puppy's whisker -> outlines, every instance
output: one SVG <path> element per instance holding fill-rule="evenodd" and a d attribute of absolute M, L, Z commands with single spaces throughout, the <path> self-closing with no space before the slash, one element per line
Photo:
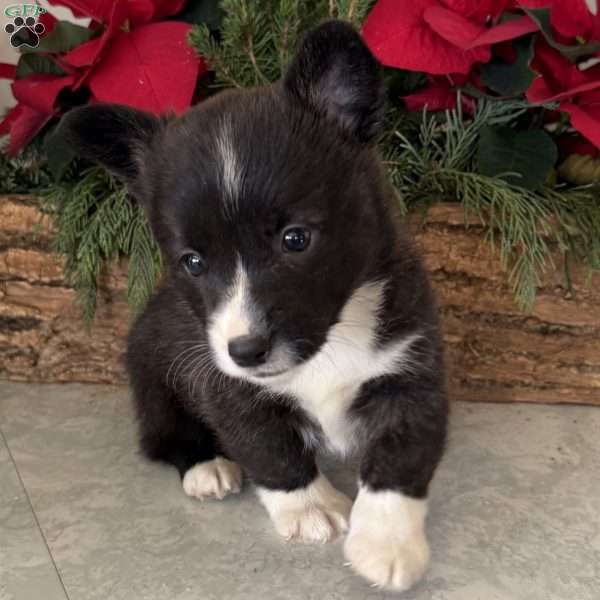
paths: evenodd
<path fill-rule="evenodd" d="M 192 365 L 188 370 L 189 375 L 188 380 L 188 391 L 194 398 L 195 392 L 195 388 L 198 376 L 196 374 L 202 375 L 207 365 L 210 366 L 212 362 L 212 356 L 209 354 L 204 354 L 199 357 Z"/>
<path fill-rule="evenodd" d="M 205 351 L 205 349 L 201 347 L 195 347 L 188 349 L 188 353 L 187 356 L 181 358 L 173 376 L 173 387 L 176 387 L 176 382 L 179 376 L 181 369 L 183 369 L 185 364 L 194 359 L 196 355 Z"/>
<path fill-rule="evenodd" d="M 166 374 L 166 381 L 168 387 L 169 385 L 169 377 L 171 372 L 173 368 L 180 358 L 189 352 L 198 348 L 197 344 L 189 347 L 178 353 L 175 357 L 171 362 Z M 176 377 L 174 377 L 173 381 L 173 385 L 174 385 Z"/>

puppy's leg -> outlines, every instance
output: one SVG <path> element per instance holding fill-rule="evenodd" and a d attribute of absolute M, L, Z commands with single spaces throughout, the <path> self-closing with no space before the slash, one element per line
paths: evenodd
<path fill-rule="evenodd" d="M 176 467 L 182 479 L 183 489 L 187 495 L 201 499 L 213 497 L 220 499 L 231 493 L 237 493 L 241 490 L 242 474 L 238 465 L 226 458 L 217 441 L 215 434 L 201 418 L 184 410 L 181 401 L 174 392 L 161 382 L 156 373 L 142 372 L 132 367 L 130 362 L 130 373 L 134 394 L 134 400 L 139 426 L 139 438 L 142 451 L 147 458 L 168 463 Z"/>
<path fill-rule="evenodd" d="M 278 533 L 287 540 L 296 539 L 300 541 L 325 543 L 347 531 L 350 512 L 352 504 L 351 500 L 334 488 L 323 474 L 318 473 L 310 483 L 290 490 L 274 488 L 257 487 L 259 497 L 269 513 Z"/>
<path fill-rule="evenodd" d="M 379 418 L 384 417 L 383 406 L 388 402 L 388 409 L 384 427 L 372 424 L 375 434 L 366 448 L 361 464 L 359 493 L 351 513 L 350 530 L 344 549 L 346 557 L 356 572 L 378 586 L 399 590 L 407 590 L 422 577 L 428 564 L 430 553 L 425 533 L 425 519 L 427 511 L 427 487 L 443 451 L 445 436 L 446 410 L 445 399 L 436 392 L 418 393 L 397 387 L 391 397 L 389 385 L 381 396 L 375 396 Z"/>
<path fill-rule="evenodd" d="M 232 419 L 224 420 L 218 426 L 219 435 L 232 455 L 256 484 L 258 495 L 268 512 L 278 533 L 285 538 L 308 542 L 327 542 L 347 530 L 351 501 L 331 485 L 324 475 L 318 471 L 313 451 L 306 447 L 294 414 L 284 406 L 252 404 L 252 411 L 244 421 L 243 429 Z"/>

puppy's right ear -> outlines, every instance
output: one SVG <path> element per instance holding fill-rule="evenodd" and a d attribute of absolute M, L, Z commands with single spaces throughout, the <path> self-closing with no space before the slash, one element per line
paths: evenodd
<path fill-rule="evenodd" d="M 164 123 L 162 119 L 151 114 L 122 105 L 99 103 L 71 109 L 60 121 L 56 134 L 69 144 L 77 155 L 88 160 L 100 163 L 131 187 L 139 176 L 143 153 Z"/>

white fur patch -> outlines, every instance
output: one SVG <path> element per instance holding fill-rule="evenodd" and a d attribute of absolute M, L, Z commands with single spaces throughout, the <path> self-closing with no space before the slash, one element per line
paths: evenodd
<path fill-rule="evenodd" d="M 230 494 L 235 494 L 240 492 L 242 480 L 242 475 L 240 467 L 235 463 L 222 457 L 216 457 L 215 459 L 197 464 L 191 468 L 185 473 L 182 483 L 185 493 L 189 496 L 200 499 L 213 498 L 221 499 Z"/>
<path fill-rule="evenodd" d="M 215 358 L 218 367 L 223 371 L 233 376 L 243 376 L 244 372 L 230 357 L 228 349 L 228 342 L 237 337 L 249 334 L 251 325 L 249 288 L 248 277 L 239 259 L 235 277 L 230 289 L 226 295 L 225 300 L 212 316 L 208 331 L 208 336 Z"/>
<path fill-rule="evenodd" d="M 394 491 L 370 491 L 365 487 L 361 487 L 352 511 L 350 521 L 350 531 L 344 546 L 345 555 L 355 571 L 377 586 L 391 588 L 399 591 L 408 589 L 422 577 L 429 561 L 430 553 L 424 529 L 427 506 L 426 500 L 415 499 Z"/>
<path fill-rule="evenodd" d="M 352 452 L 358 443 L 354 429 L 354 424 L 348 417 L 347 412 L 361 385 L 370 379 L 390 373 L 411 369 L 411 347 L 421 336 L 417 332 L 378 349 L 375 348 L 378 315 L 383 301 L 384 282 L 367 283 L 355 291 L 342 310 L 339 322 L 330 329 L 325 343 L 316 355 L 287 374 L 265 381 L 253 380 L 257 383 L 265 385 L 273 391 L 290 395 L 298 399 L 301 405 L 321 426 L 325 434 L 327 443 L 330 449 L 343 455 Z"/>
<path fill-rule="evenodd" d="M 230 120 L 226 117 L 223 121 L 221 129 L 216 139 L 217 149 L 221 160 L 222 170 L 222 183 L 224 194 L 224 202 L 225 214 L 231 216 L 237 210 L 238 204 L 238 198 L 241 190 L 242 182 L 242 169 L 235 151 L 232 138 L 232 128 Z"/>
<path fill-rule="evenodd" d="M 258 487 L 257 492 L 260 499 L 266 508 L 273 522 L 278 533 L 286 539 L 297 539 L 304 542 L 328 542 L 348 529 L 348 520 L 352 505 L 351 500 L 333 487 L 326 477 L 321 474 L 310 485 L 305 488 L 289 492 L 281 491 L 274 491 Z"/>

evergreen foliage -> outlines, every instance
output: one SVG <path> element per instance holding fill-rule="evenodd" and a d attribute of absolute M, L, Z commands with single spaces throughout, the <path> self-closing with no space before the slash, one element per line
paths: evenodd
<path fill-rule="evenodd" d="M 221 4 L 224 14 L 218 41 L 213 35 L 206 24 L 196 25 L 190 34 L 190 42 L 206 60 L 216 76 L 215 87 L 248 87 L 273 82 L 282 76 L 303 33 L 328 18 L 338 18 L 351 21 L 358 27 L 374 0 L 261 0 L 222 0 Z"/>
<path fill-rule="evenodd" d="M 116 181 L 102 167 L 91 167 L 80 173 L 75 170 L 76 177 L 70 177 L 49 187 L 44 197 L 44 209 L 54 217 L 57 228 L 55 249 L 66 256 L 65 272 L 69 282 L 76 288 L 83 318 L 89 324 L 95 317 L 98 279 L 103 266 L 123 255 L 129 256 L 129 264 L 127 297 L 135 312 L 146 302 L 158 279 L 160 272 L 160 255 L 151 233 L 142 209 L 131 201 L 124 186 Z"/>
<path fill-rule="evenodd" d="M 460 108 L 446 112 L 444 117 L 423 115 L 420 126 L 405 120 L 388 131 L 385 142 L 386 161 L 392 180 L 401 194 L 406 211 L 421 203 L 427 205 L 449 199 L 463 203 L 466 217 L 475 214 L 486 227 L 488 240 L 499 250 L 503 266 L 508 269 L 517 304 L 524 309 L 531 309 L 542 272 L 549 266 L 553 268 L 551 250 L 557 245 L 564 253 L 586 261 L 591 270 L 600 270 L 600 187 L 591 185 L 574 188 L 545 185 L 530 190 L 516 185 L 506 178 L 481 176 L 477 163 L 477 152 L 481 131 L 488 126 L 511 126 L 525 113 L 525 105 L 520 102 L 494 102 L 481 100 L 471 120 L 465 119 Z"/>
<path fill-rule="evenodd" d="M 16 157 L 9 157 L 0 147 L 0 194 L 19 194 L 34 193 L 50 184 L 51 178 L 44 158 L 38 146 L 32 144 Z"/>
<path fill-rule="evenodd" d="M 461 201 L 467 217 L 475 214 L 486 227 L 487 235 L 508 271 L 518 305 L 526 309 L 532 306 L 542 272 L 551 265 L 551 250 L 557 246 L 566 254 L 587 262 L 591 269 L 600 269 L 600 187 L 597 183 L 574 188 L 549 182 L 527 189 L 517 184 L 519 173 L 500 173 L 494 177 L 482 175 L 479 164 L 481 133 L 490 127 L 527 128 L 529 105 L 517 100 L 480 99 L 472 117 L 462 114 L 460 97 L 455 110 L 444 113 L 416 115 L 407 113 L 395 99 L 423 85 L 424 75 L 393 70 L 386 73 L 391 93 L 385 132 L 380 141 L 381 151 L 404 212 L 446 201 Z M 122 255 L 129 256 L 128 299 L 137 309 L 146 301 L 160 275 L 160 256 L 142 210 L 128 196 L 124 187 L 102 169 L 75 163 L 59 181 L 52 181 L 37 145 L 29 147 L 19 158 L 11 159 L 0 153 L 0 193 L 42 192 L 44 208 L 52 213 L 57 223 L 56 249 L 66 256 L 66 273 L 78 292 L 82 313 L 89 323 L 96 310 L 98 277 L 104 265 Z M 210 92 L 229 87 L 246 87 L 273 82 L 282 75 L 303 32 L 330 17 L 344 18 L 359 26 L 374 0 L 221 0 L 221 26 L 217 33 L 208 23 L 193 27 L 189 42 L 204 56 L 214 73 Z"/>

